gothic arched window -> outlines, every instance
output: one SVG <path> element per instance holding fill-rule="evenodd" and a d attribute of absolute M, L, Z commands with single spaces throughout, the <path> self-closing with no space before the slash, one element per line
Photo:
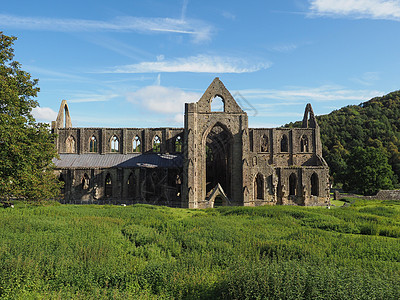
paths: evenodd
<path fill-rule="evenodd" d="M 175 140 L 175 152 L 182 152 L 182 137 L 179 135 L 178 135 Z"/>
<path fill-rule="evenodd" d="M 89 145 L 89 152 L 94 153 L 98 152 L 97 151 L 97 140 L 95 136 L 93 136 L 90 138 Z"/>
<path fill-rule="evenodd" d="M 111 138 L 110 143 L 111 141 L 111 152 L 119 152 L 119 140 L 117 136 L 115 135 Z"/>
<path fill-rule="evenodd" d="M 153 152 L 161 152 L 161 140 L 159 136 L 157 135 L 156 135 L 153 140 Z"/>
<path fill-rule="evenodd" d="M 300 144 L 300 148 L 301 152 L 309 152 L 309 148 L 308 139 L 306 135 L 303 135 L 301 138 Z"/>
<path fill-rule="evenodd" d="M 76 144 L 75 139 L 72 135 L 70 136 L 66 139 L 66 152 L 69 153 L 76 153 Z"/>
<path fill-rule="evenodd" d="M 138 135 L 136 135 L 133 140 L 133 152 L 141 152 L 141 143 L 140 139 Z"/>

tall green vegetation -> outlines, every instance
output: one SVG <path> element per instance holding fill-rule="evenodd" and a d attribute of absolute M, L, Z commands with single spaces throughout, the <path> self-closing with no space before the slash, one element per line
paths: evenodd
<path fill-rule="evenodd" d="M 352 206 L 333 209 L 284 206 L 244 207 L 222 207 L 206 210 L 191 210 L 139 205 L 125 207 L 117 206 L 74 206 L 70 205 L 38 206 L 17 204 L 15 209 L 0 209 L 0 299 L 374 299 L 400 299 L 400 203 L 392 202 L 355 200 Z"/>
<path fill-rule="evenodd" d="M 37 107 L 38 103 L 35 99 L 39 90 L 37 86 L 38 79 L 31 79 L 30 74 L 22 70 L 20 64 L 13 60 L 14 55 L 12 46 L 16 38 L 7 36 L 0 32 L 0 163 L 0 199 L 21 198 L 29 200 L 41 200 L 55 197 L 59 191 L 58 184 L 52 171 L 52 158 L 57 155 L 53 143 L 53 138 L 46 124 L 36 123 L 31 113 L 32 108 Z"/>
<path fill-rule="evenodd" d="M 381 97 L 377 97 L 358 105 L 347 106 L 326 115 L 317 116 L 317 120 L 321 128 L 321 139 L 323 146 L 323 155 L 329 166 L 334 184 L 342 186 L 346 189 L 366 194 L 374 193 L 379 189 L 397 187 L 400 176 L 400 90 Z M 376 156 L 368 158 L 376 161 L 370 162 L 366 159 L 357 160 L 357 166 L 353 161 L 358 155 L 365 156 L 365 152 L 360 153 L 360 147 L 372 154 L 374 148 L 376 152 Z M 354 184 L 355 179 L 368 184 L 374 183 L 371 189 Z M 376 178 L 376 172 L 365 171 L 370 168 L 374 168 L 385 171 Z M 301 127 L 300 121 L 287 126 Z M 394 176 L 390 173 L 389 168 L 394 172 Z M 384 179 L 380 180 L 382 175 Z"/>

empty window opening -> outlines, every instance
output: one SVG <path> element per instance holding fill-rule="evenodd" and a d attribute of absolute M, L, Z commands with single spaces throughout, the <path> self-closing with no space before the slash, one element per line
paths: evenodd
<path fill-rule="evenodd" d="M 267 178 L 267 187 L 270 195 L 274 195 L 274 192 L 273 179 L 272 175 L 269 175 Z"/>
<path fill-rule="evenodd" d="M 119 152 L 119 141 L 118 137 L 114 135 L 111 139 L 111 152 Z"/>
<path fill-rule="evenodd" d="M 206 166 L 206 195 L 210 195 L 209 193 L 214 189 L 217 184 L 220 184 L 227 197 L 229 198 L 231 194 L 232 166 L 231 154 L 232 152 L 232 134 L 220 124 L 216 124 L 210 131 L 206 138 L 205 142 Z"/>
<path fill-rule="evenodd" d="M 223 205 L 223 201 L 222 197 L 218 195 L 215 199 L 214 202 L 214 207 L 224 206 Z"/>
<path fill-rule="evenodd" d="M 153 140 L 153 152 L 161 152 L 161 140 L 159 136 L 157 135 L 156 135 Z"/>
<path fill-rule="evenodd" d="M 296 195 L 297 185 L 297 178 L 295 174 L 293 173 L 292 173 L 289 178 L 289 196 L 294 196 Z"/>
<path fill-rule="evenodd" d="M 311 195 L 314 196 L 319 196 L 319 182 L 318 175 L 316 173 L 313 173 L 312 177 L 311 175 Z"/>
<path fill-rule="evenodd" d="M 89 187 L 89 178 L 87 174 L 85 173 L 83 177 L 82 176 L 81 184 L 82 190 L 87 190 Z"/>
<path fill-rule="evenodd" d="M 93 136 L 90 138 L 89 147 L 89 152 L 96 153 L 97 151 L 97 140 L 95 136 Z"/>
<path fill-rule="evenodd" d="M 108 197 L 112 197 L 112 181 L 111 176 L 109 173 L 106 175 L 105 182 L 105 197 L 110 198 Z"/>
<path fill-rule="evenodd" d="M 214 112 L 224 112 L 225 110 L 225 104 L 223 98 L 219 96 L 215 96 L 211 101 L 211 111 Z"/>
<path fill-rule="evenodd" d="M 259 174 L 255 177 L 254 186 L 254 191 L 255 195 L 254 196 L 255 200 L 258 199 L 264 199 L 263 191 L 264 189 L 264 183 L 263 176 L 260 174 Z"/>
<path fill-rule="evenodd" d="M 66 139 L 66 152 L 69 153 L 76 153 L 76 144 L 75 139 L 72 135 L 70 136 Z"/>
<path fill-rule="evenodd" d="M 182 138 L 179 134 L 179 137 L 178 135 L 175 141 L 175 152 L 182 152 Z"/>
<path fill-rule="evenodd" d="M 127 183 L 128 189 L 128 197 L 136 198 L 136 181 L 135 176 L 132 172 L 129 176 Z"/>
<path fill-rule="evenodd" d="M 281 139 L 281 152 L 288 152 L 288 139 L 286 135 L 283 135 Z"/>
<path fill-rule="evenodd" d="M 261 139 L 261 146 L 260 148 L 261 152 L 268 152 L 269 150 L 268 137 L 266 135 L 262 135 L 264 136 Z"/>
<path fill-rule="evenodd" d="M 301 143 L 300 144 L 301 148 L 301 152 L 309 152 L 309 147 L 308 140 L 307 136 L 303 135 L 301 139 Z"/>
<path fill-rule="evenodd" d="M 135 138 L 133 140 L 133 152 L 141 152 L 141 142 L 139 136 L 135 136 Z"/>
<path fill-rule="evenodd" d="M 61 187 L 60 185 L 60 191 L 63 196 L 65 193 L 65 180 L 63 174 L 60 174 L 59 178 L 58 179 L 60 183 Z"/>

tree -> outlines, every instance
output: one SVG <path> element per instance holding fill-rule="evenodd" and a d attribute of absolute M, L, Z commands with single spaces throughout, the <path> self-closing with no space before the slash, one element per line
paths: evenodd
<path fill-rule="evenodd" d="M 344 180 L 343 188 L 348 191 L 353 191 L 361 193 L 365 195 L 373 195 L 380 189 L 393 189 L 393 182 L 395 181 L 394 172 L 389 164 L 385 149 L 382 147 L 377 148 L 371 147 L 361 148 L 363 147 L 354 147 L 351 151 L 347 161 L 347 171 Z"/>
<path fill-rule="evenodd" d="M 13 44 L 16 38 L 7 36 L 0 32 L 0 161 L 0 198 L 9 201 L 11 197 L 33 201 L 38 201 L 56 197 L 59 192 L 59 183 L 54 174 L 52 160 L 57 154 L 53 143 L 54 139 L 47 124 L 36 123 L 31 113 L 32 109 L 38 106 L 38 102 L 34 99 L 39 91 L 37 79 L 32 79 L 28 72 L 21 70 L 19 62 L 13 60 L 14 54 Z"/>

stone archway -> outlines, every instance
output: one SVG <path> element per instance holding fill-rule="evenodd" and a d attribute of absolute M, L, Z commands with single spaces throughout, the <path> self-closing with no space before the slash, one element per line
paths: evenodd
<path fill-rule="evenodd" d="M 231 196 L 231 183 L 232 161 L 232 135 L 224 125 L 217 122 L 208 133 L 205 140 L 206 168 L 206 194 L 208 198 L 211 191 L 219 184 L 224 192 L 225 192 L 228 198 Z"/>

